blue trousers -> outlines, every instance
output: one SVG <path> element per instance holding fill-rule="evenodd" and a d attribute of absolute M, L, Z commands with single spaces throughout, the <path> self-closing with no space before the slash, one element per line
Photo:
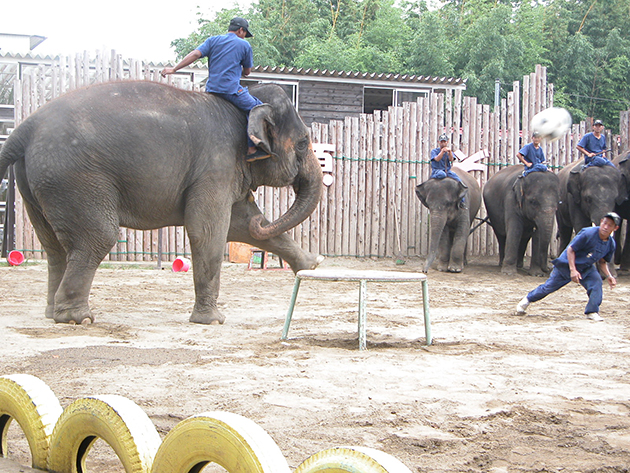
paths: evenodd
<path fill-rule="evenodd" d="M 603 286 L 601 277 L 594 265 L 588 269 L 581 273 L 582 278 L 579 283 L 586 289 L 589 299 L 585 309 L 585 314 L 598 312 L 603 298 Z M 540 300 L 571 282 L 570 271 L 569 269 L 554 267 L 547 281 L 528 293 L 527 298 L 530 302 L 535 302 Z"/>
<path fill-rule="evenodd" d="M 256 106 L 264 103 L 258 99 L 250 94 L 247 87 L 241 86 L 236 94 L 213 93 L 213 94 L 223 98 L 233 104 L 238 108 L 247 112 L 248 112 Z M 255 145 L 248 135 L 248 147 L 254 147 Z"/>
<path fill-rule="evenodd" d="M 541 163 L 537 163 L 530 167 L 525 167 L 524 171 L 523 171 L 522 175 L 525 176 L 532 172 L 546 172 L 548 169 L 546 165 Z"/>
<path fill-rule="evenodd" d="M 609 165 L 615 167 L 613 163 L 609 160 L 608 159 L 601 156 L 595 156 L 591 158 L 585 157 L 585 163 L 584 167 L 597 166 L 604 166 Z"/>
<path fill-rule="evenodd" d="M 461 182 L 461 180 L 459 176 L 454 172 L 450 170 L 446 171 L 440 170 L 434 170 L 431 175 L 429 179 L 443 179 L 447 177 L 453 178 L 454 179 L 459 182 Z"/>

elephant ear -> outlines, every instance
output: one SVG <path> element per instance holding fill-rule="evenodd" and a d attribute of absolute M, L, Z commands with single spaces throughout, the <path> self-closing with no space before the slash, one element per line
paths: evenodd
<path fill-rule="evenodd" d="M 256 106 L 250 111 L 249 116 L 247 132 L 249 137 L 258 148 L 272 155 L 274 155 L 271 145 L 272 140 L 271 139 L 275 123 L 273 119 L 273 107 L 269 104 L 262 104 Z"/>
<path fill-rule="evenodd" d="M 524 177 L 520 177 L 522 178 L 517 178 L 512 187 L 515 199 L 520 209 L 522 207 L 524 192 L 523 185 L 524 187 Z"/>
<path fill-rule="evenodd" d="M 578 204 L 580 203 L 580 198 L 581 180 L 582 176 L 580 172 L 575 173 L 571 172 L 569 176 L 567 188 L 567 192 L 572 195 L 572 197 L 575 203 Z"/>
<path fill-rule="evenodd" d="M 415 191 L 417 196 L 421 202 L 425 207 L 429 208 L 429 207 L 426 200 L 428 192 L 426 185 L 428 181 L 424 181 L 426 182 L 420 184 L 416 186 L 416 190 Z"/>
<path fill-rule="evenodd" d="M 466 196 L 468 192 L 468 188 L 461 182 L 458 182 L 458 202 Z"/>

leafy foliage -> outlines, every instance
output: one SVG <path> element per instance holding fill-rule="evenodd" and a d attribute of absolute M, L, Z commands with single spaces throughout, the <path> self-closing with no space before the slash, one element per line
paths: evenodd
<path fill-rule="evenodd" d="M 533 71 L 536 64 L 547 65 L 549 79 L 556 87 L 555 104 L 567 107 L 577 120 L 592 117 L 602 118 L 608 126 L 616 126 L 620 111 L 630 109 L 630 3 L 626 0 L 447 0 L 438 5 L 427 4 L 424 0 L 298 0 L 254 0 L 247 12 L 235 6 L 221 10 L 211 19 L 199 18 L 199 27 L 187 37 L 172 42 L 181 58 L 211 35 L 224 33 L 231 17 L 238 16 L 248 17 L 254 36 L 251 40 L 257 65 L 290 66 L 334 70 L 462 77 L 467 79 L 467 92 L 483 103 L 493 103 L 495 78 L 505 85 L 501 93 L 505 96 L 512 83 Z"/>

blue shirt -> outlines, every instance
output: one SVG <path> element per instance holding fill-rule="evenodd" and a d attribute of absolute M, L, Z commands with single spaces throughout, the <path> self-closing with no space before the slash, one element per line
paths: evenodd
<path fill-rule="evenodd" d="M 203 44 L 196 48 L 201 52 L 202 57 L 208 57 L 208 71 L 209 75 L 206 85 L 206 92 L 212 92 L 230 94 L 236 94 L 240 86 L 240 80 L 243 68 L 251 68 L 253 65 L 253 54 L 251 46 L 247 41 L 239 37 L 233 33 L 228 33 L 224 35 L 213 36 L 207 39 Z"/>
<path fill-rule="evenodd" d="M 596 153 L 596 155 L 601 155 L 601 152 L 606 149 L 606 137 L 602 134 L 598 140 L 593 133 L 586 133 L 581 139 L 577 145 L 581 147 L 587 151 L 592 153 Z M 586 161 L 593 158 L 585 157 Z"/>
<path fill-rule="evenodd" d="M 546 162 L 545 161 L 545 156 L 542 147 L 536 148 L 533 143 L 529 143 L 522 148 L 519 152 L 524 158 L 527 161 L 534 165 Z"/>
<path fill-rule="evenodd" d="M 451 169 L 451 162 L 448 153 L 444 153 L 441 159 L 437 162 L 435 158 L 439 155 L 441 148 L 438 147 L 432 150 L 431 151 L 430 159 L 432 171 L 441 170 L 446 172 Z"/>
<path fill-rule="evenodd" d="M 575 253 L 575 262 L 576 268 L 579 272 L 583 272 L 603 258 L 607 262 L 611 261 L 615 251 L 616 245 L 614 238 L 610 236 L 607 241 L 600 240 L 599 231 L 599 226 L 594 227 L 585 227 L 578 233 L 568 246 L 572 248 Z M 568 269 L 568 264 L 567 247 L 559 257 L 553 261 L 554 266 L 559 266 Z"/>

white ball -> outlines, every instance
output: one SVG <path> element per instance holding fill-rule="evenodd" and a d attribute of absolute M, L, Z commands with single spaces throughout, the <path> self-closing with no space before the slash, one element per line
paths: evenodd
<path fill-rule="evenodd" d="M 555 141 L 563 136 L 570 130 L 572 123 L 572 119 L 570 114 L 566 109 L 557 107 L 552 107 L 544 110 L 535 115 L 531 121 L 531 131 L 540 133 L 541 137 L 549 141 Z"/>

